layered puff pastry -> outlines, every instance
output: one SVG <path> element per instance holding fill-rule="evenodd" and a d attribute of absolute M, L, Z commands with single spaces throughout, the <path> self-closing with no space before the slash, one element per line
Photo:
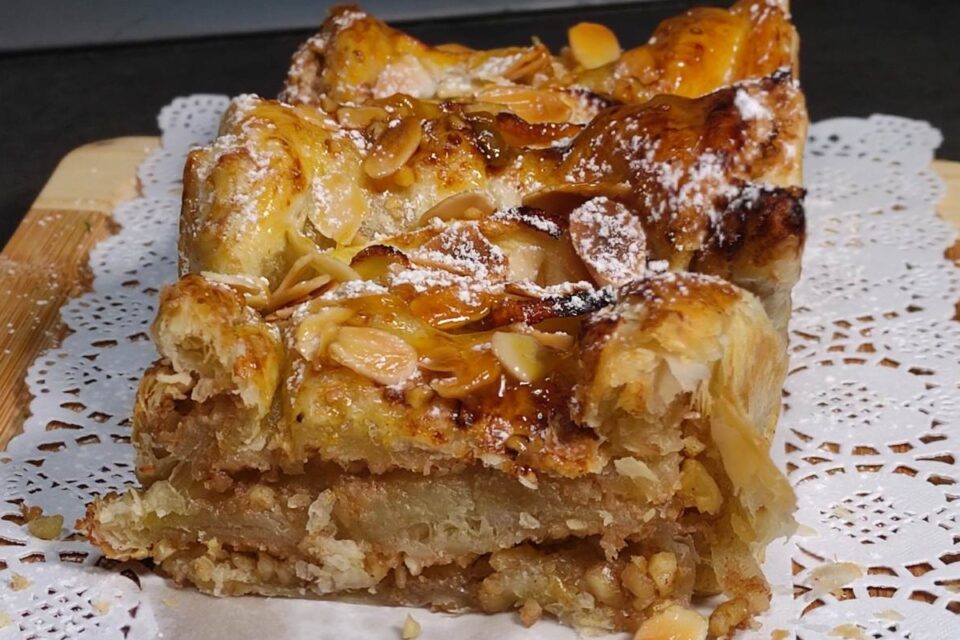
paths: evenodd
<path fill-rule="evenodd" d="M 635 630 L 645 640 L 727 636 L 768 606 L 769 588 L 758 566 L 767 542 L 791 529 L 794 494 L 769 455 L 786 365 L 785 332 L 805 234 L 800 170 L 807 115 L 795 74 L 796 34 L 778 3 L 740 2 L 730 10 L 697 9 L 663 24 L 648 45 L 622 54 L 595 25 L 571 29 L 571 49 L 556 58 L 540 46 L 483 52 L 425 45 L 354 9 L 335 9 L 320 33 L 297 52 L 281 102 L 244 95 L 233 102 L 212 145 L 191 152 L 185 170 L 180 246 L 182 279 L 163 290 L 152 334 L 161 357 L 144 375 L 135 404 L 133 438 L 142 488 L 94 501 L 81 525 L 110 558 L 151 558 L 172 578 L 218 595 L 334 596 L 447 610 L 518 611 L 525 625 L 546 613 L 584 630 Z M 690 608 L 693 597 L 720 594 L 709 620 Z"/>

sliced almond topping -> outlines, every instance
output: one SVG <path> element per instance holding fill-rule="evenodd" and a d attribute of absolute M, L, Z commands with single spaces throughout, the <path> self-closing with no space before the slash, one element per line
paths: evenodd
<path fill-rule="evenodd" d="M 375 121 L 380 121 L 388 119 L 388 113 L 383 108 L 375 106 L 352 106 L 350 107 L 341 107 L 337 109 L 336 116 L 339 124 L 348 128 L 365 128 Z"/>
<path fill-rule="evenodd" d="M 614 197 L 622 196 L 629 192 L 630 188 L 626 183 L 608 184 L 576 183 L 567 183 L 554 186 L 546 187 L 523 196 L 523 205 L 539 209 L 554 215 L 567 215 L 576 207 L 593 198 L 601 196 Z"/>
<path fill-rule="evenodd" d="M 545 352 L 541 344 L 532 336 L 506 332 L 495 332 L 491 340 L 491 346 L 494 353 L 508 372 L 518 379 L 524 382 L 531 382 L 540 379 L 546 373 Z"/>
<path fill-rule="evenodd" d="M 329 356 L 335 361 L 352 370 L 381 384 L 389 386 L 402 384 L 417 373 L 417 354 L 413 347 L 398 336 L 379 329 L 367 327 L 340 327 L 335 339 L 328 347 Z"/>
<path fill-rule="evenodd" d="M 572 114 L 572 109 L 559 95 L 551 91 L 518 86 L 493 86 L 481 90 L 477 95 L 478 100 L 504 106 L 521 118 L 531 123 L 554 122 L 563 122 L 568 121 Z"/>
<path fill-rule="evenodd" d="M 550 65 L 552 56 L 547 48 L 538 42 L 537 44 L 526 51 L 507 69 L 503 73 L 504 78 L 511 81 L 517 81 L 523 78 L 531 76 L 540 70 Z"/>
<path fill-rule="evenodd" d="M 390 176 L 403 166 L 417 150 L 422 139 L 421 121 L 414 117 L 404 117 L 394 125 L 387 128 L 363 163 L 364 172 L 371 178 L 380 179 Z"/>
<path fill-rule="evenodd" d="M 420 221 L 425 222 L 432 218 L 438 218 L 445 221 L 456 219 L 478 219 L 489 215 L 496 210 L 496 205 L 486 193 L 475 191 L 467 191 L 452 195 L 442 200 L 426 211 Z"/>
<path fill-rule="evenodd" d="M 643 621 L 638 630 L 633 640 L 706 640 L 708 631 L 708 621 L 696 611 L 675 604 Z"/>
<path fill-rule="evenodd" d="M 352 310 L 341 307 L 324 307 L 306 318 L 298 325 L 295 331 L 295 349 L 308 361 L 312 361 L 319 355 L 323 355 L 330 342 L 337 334 L 341 324 L 350 318 L 353 314 Z"/>
<path fill-rule="evenodd" d="M 569 29 L 568 35 L 571 51 L 577 62 L 587 69 L 593 69 L 611 63 L 619 58 L 622 50 L 615 34 L 606 26 L 594 23 L 582 22 Z"/>
<path fill-rule="evenodd" d="M 619 286 L 643 276 L 646 270 L 646 237 L 639 219 L 620 203 L 602 196 L 588 200 L 570 213 L 569 232 L 574 249 L 598 284 Z"/>
<path fill-rule="evenodd" d="M 235 274 L 224 274 L 206 271 L 201 271 L 200 275 L 210 281 L 227 285 L 244 295 L 246 304 L 256 309 L 262 308 L 267 304 L 269 296 L 269 281 L 263 276 L 256 277 L 247 275 Z"/>
<path fill-rule="evenodd" d="M 289 303 L 303 298 L 318 290 L 333 281 L 342 282 L 360 279 L 360 275 L 347 264 L 326 253 L 312 251 L 297 259 L 291 267 L 281 282 L 272 293 L 264 309 L 268 311 L 275 310 Z"/>
<path fill-rule="evenodd" d="M 488 240 L 482 233 L 476 223 L 464 223 L 458 222 L 452 224 L 421 246 L 419 250 L 410 254 L 410 261 L 419 265 L 436 268 L 460 275 L 471 276 L 482 279 L 502 280 L 507 272 L 507 261 L 502 251 Z"/>
<path fill-rule="evenodd" d="M 562 332 L 548 332 L 539 330 L 524 323 L 515 323 L 509 327 L 517 333 L 529 335 L 535 338 L 545 347 L 558 351 L 567 351 L 574 345 L 575 339 L 572 335 Z"/>

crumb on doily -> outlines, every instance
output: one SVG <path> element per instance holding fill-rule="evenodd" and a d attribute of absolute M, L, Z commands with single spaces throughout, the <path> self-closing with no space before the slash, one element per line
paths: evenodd
<path fill-rule="evenodd" d="M 810 572 L 808 586 L 812 588 L 808 595 L 814 599 L 829 592 L 834 592 L 864 576 L 865 572 L 861 566 L 851 562 L 837 562 L 822 565 L 815 568 Z"/>
<path fill-rule="evenodd" d="M 785 629 L 774 629 L 770 636 L 771 640 L 786 640 L 789 636 L 789 631 Z"/>
<path fill-rule="evenodd" d="M 59 514 L 37 517 L 29 521 L 27 527 L 30 534 L 37 538 L 45 540 L 53 540 L 60 537 L 64 520 L 63 516 Z"/>
<path fill-rule="evenodd" d="M 409 614 L 407 614 L 402 627 L 401 636 L 403 640 L 414 640 L 420 637 L 421 631 L 421 625 Z"/>
<path fill-rule="evenodd" d="M 861 626 L 851 623 L 846 623 L 837 626 L 832 629 L 829 635 L 835 637 L 843 638 L 847 640 L 868 640 Z"/>
<path fill-rule="evenodd" d="M 12 591 L 21 591 L 27 589 L 32 583 L 28 578 L 15 572 L 11 577 L 9 584 Z"/>
<path fill-rule="evenodd" d="M 0 612 L 0 630 L 4 629 L 12 623 L 12 620 L 8 614 L 4 612 Z"/>
<path fill-rule="evenodd" d="M 106 615 L 110 611 L 111 607 L 110 601 L 104 599 L 100 599 L 91 603 L 97 615 L 102 616 Z"/>
<path fill-rule="evenodd" d="M 877 618 L 894 621 L 900 621 L 904 620 L 904 615 L 898 611 L 891 609 L 886 609 L 875 614 Z"/>

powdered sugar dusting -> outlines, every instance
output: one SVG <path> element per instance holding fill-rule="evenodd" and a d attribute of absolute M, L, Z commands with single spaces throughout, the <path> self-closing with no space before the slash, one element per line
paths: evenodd
<path fill-rule="evenodd" d="M 772 117 L 770 110 L 766 107 L 755 97 L 742 88 L 738 88 L 736 92 L 734 102 L 743 120 L 768 119 Z"/>

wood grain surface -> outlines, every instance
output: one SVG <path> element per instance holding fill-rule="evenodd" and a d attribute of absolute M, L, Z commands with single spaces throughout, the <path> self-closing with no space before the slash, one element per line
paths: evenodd
<path fill-rule="evenodd" d="M 137 194 L 136 170 L 143 157 L 159 143 L 155 137 L 125 137 L 84 145 L 64 157 L 0 255 L 0 451 L 19 430 L 27 416 L 30 397 L 23 377 L 36 356 L 62 339 L 65 331 L 59 319 L 59 307 L 69 298 L 85 291 L 89 287 L 88 255 L 94 245 L 115 231 L 111 213 L 117 204 Z"/>
<path fill-rule="evenodd" d="M 116 230 L 110 214 L 118 203 L 135 195 L 137 190 L 136 170 L 143 157 L 159 143 L 155 137 L 124 137 L 93 143 L 74 150 L 62 160 L 7 245 L 0 254 L 0 451 L 19 432 L 28 413 L 30 397 L 24 382 L 25 373 L 36 356 L 62 339 L 65 331 L 59 319 L 59 307 L 69 298 L 89 288 L 88 256 L 92 246 Z M 938 211 L 960 229 L 960 162 L 935 161 L 934 167 L 947 183 L 947 193 Z M 960 249 L 949 254 L 960 261 Z"/>

